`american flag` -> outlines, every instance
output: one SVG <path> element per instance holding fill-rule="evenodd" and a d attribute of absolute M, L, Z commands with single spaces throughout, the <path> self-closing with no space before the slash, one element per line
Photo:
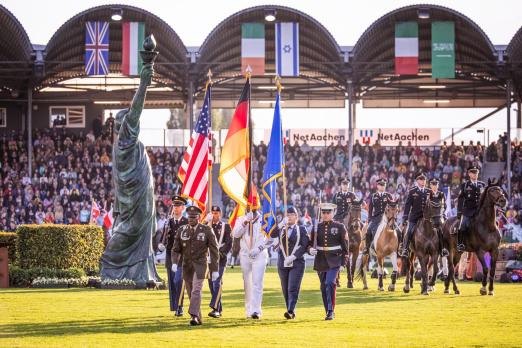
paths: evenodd
<path fill-rule="evenodd" d="M 211 146 L 212 142 L 211 123 L 211 86 L 209 85 L 206 92 L 204 102 L 199 117 L 182 161 L 178 174 L 179 179 L 183 182 L 181 194 L 197 202 L 200 207 L 204 210 L 207 202 L 209 177 L 209 169 L 212 165 Z"/>
<path fill-rule="evenodd" d="M 88 75 L 105 75 L 109 74 L 109 22 L 95 21 L 88 21 L 86 24 L 85 58 L 85 73 Z"/>

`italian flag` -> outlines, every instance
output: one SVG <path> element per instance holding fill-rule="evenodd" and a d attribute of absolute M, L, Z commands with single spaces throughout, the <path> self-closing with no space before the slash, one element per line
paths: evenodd
<path fill-rule="evenodd" d="M 143 22 L 125 22 L 122 26 L 122 74 L 131 76 L 139 75 L 143 64 L 142 58 L 139 53 L 145 38 L 145 27 Z"/>
<path fill-rule="evenodd" d="M 395 74 L 400 75 L 417 75 L 418 73 L 419 44 L 418 35 L 418 22 L 402 22 L 395 24 Z"/>
<path fill-rule="evenodd" d="M 265 71 L 265 28 L 263 23 L 243 23 L 241 29 L 241 71 L 244 73 L 249 65 L 252 70 L 252 75 L 263 75 Z"/>

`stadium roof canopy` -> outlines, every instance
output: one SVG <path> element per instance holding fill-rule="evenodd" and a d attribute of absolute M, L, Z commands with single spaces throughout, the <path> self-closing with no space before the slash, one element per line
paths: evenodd
<path fill-rule="evenodd" d="M 129 101 L 140 79 L 121 75 L 122 47 L 122 23 L 132 21 L 145 22 L 145 35 L 153 33 L 157 41 L 157 49 L 160 53 L 157 58 L 155 66 L 155 74 L 147 99 L 150 104 L 157 106 L 171 106 L 181 103 L 185 100 L 187 55 L 186 47 L 178 36 L 168 24 L 155 15 L 142 9 L 125 5 L 105 5 L 86 10 L 73 17 L 63 24 L 56 32 L 45 47 L 45 71 L 37 83 L 37 90 L 55 97 L 62 96 L 70 99 L 80 95 L 84 99 L 87 93 L 89 100 L 94 100 L 98 103 L 116 104 L 119 100 Z M 85 26 L 87 21 L 110 21 L 109 52 L 109 65 L 110 74 L 106 76 L 86 76 L 84 71 L 85 39 Z M 121 14 L 122 19 L 117 21 L 110 19 L 115 12 Z"/>
<path fill-rule="evenodd" d="M 28 35 L 23 27 L 13 14 L 0 4 L 0 26 L 3 30 L 0 30 L 0 93 L 15 96 L 19 93 L 19 91 L 26 88 L 27 80 L 32 76 L 32 61 L 31 63 L 32 47 Z"/>
<path fill-rule="evenodd" d="M 506 50 L 509 59 L 514 85 L 514 92 L 518 100 L 522 100 L 522 26 L 513 37 L 510 42 Z"/>
<path fill-rule="evenodd" d="M 208 69 L 212 70 L 214 83 L 213 94 L 213 107 L 234 107 L 244 82 L 244 77 L 241 73 L 241 24 L 251 22 L 265 23 L 265 76 L 253 76 L 252 81 L 252 107 L 272 107 L 275 96 L 274 80 L 276 71 L 275 62 L 275 23 L 264 20 L 267 14 L 274 14 L 277 22 L 299 22 L 300 73 L 298 78 L 283 77 L 282 82 L 284 88 L 282 98 L 285 102 L 284 107 L 344 107 L 346 79 L 343 74 L 343 63 L 341 49 L 329 31 L 315 19 L 308 15 L 292 8 L 266 5 L 244 9 L 230 16 L 217 25 L 207 37 L 197 52 L 196 65 L 190 70 L 197 90 L 205 85 Z"/>
<path fill-rule="evenodd" d="M 351 53 L 351 62 L 354 73 L 353 79 L 358 98 L 362 100 L 365 107 L 498 107 L 506 104 L 505 83 L 500 77 L 499 67 L 502 58 L 481 28 L 469 18 L 458 12 L 448 8 L 434 5 L 414 5 L 397 9 L 379 18 L 364 32 L 355 45 Z M 455 41 L 456 73 L 455 79 L 431 79 L 431 25 L 432 21 L 451 21 L 455 23 Z M 415 76 L 399 76 L 394 74 L 394 56 L 395 22 L 416 21 L 419 25 L 419 74 Z"/>

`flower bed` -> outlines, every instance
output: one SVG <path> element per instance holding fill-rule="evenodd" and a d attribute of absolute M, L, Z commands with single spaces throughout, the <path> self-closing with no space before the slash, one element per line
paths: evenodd
<path fill-rule="evenodd" d="M 104 289 L 125 290 L 134 289 L 136 288 L 136 284 L 133 280 L 127 279 L 105 279 L 101 281 L 100 288 Z"/>
<path fill-rule="evenodd" d="M 70 288 L 85 287 L 87 284 L 89 279 L 87 277 L 75 278 L 52 278 L 38 277 L 32 281 L 31 287 L 36 288 Z"/>

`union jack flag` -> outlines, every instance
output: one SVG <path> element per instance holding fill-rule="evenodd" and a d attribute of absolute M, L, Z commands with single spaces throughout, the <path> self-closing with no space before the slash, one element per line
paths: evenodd
<path fill-rule="evenodd" d="M 88 75 L 105 75 L 109 74 L 109 22 L 95 21 L 88 21 L 86 24 L 85 60 L 85 73 Z"/>

